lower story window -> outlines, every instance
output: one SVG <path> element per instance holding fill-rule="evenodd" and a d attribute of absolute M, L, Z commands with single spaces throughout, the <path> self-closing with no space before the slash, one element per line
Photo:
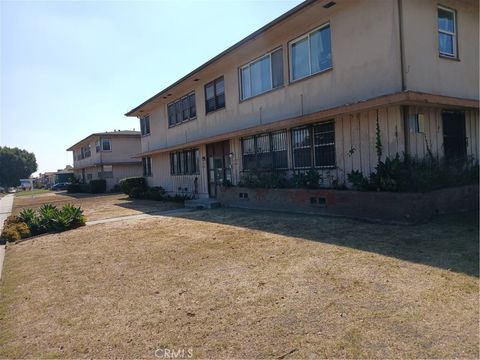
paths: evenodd
<path fill-rule="evenodd" d="M 103 178 L 105 179 L 109 178 L 113 178 L 113 166 L 111 165 L 103 165 Z"/>
<path fill-rule="evenodd" d="M 144 157 L 142 158 L 143 172 L 143 176 L 152 176 L 152 161 L 151 157 Z"/>
<path fill-rule="evenodd" d="M 327 121 L 315 125 L 292 129 L 292 142 L 294 166 L 296 169 L 317 167 L 315 168 L 330 168 L 336 166 L 335 153 L 335 125 L 334 121 Z"/>
<path fill-rule="evenodd" d="M 286 130 L 263 134 L 245 138 L 242 139 L 242 150 L 243 170 L 280 170 L 288 168 L 287 139 Z"/>
<path fill-rule="evenodd" d="M 184 175 L 199 174 L 200 170 L 199 165 L 199 160 L 200 156 L 199 153 L 199 149 L 189 149 L 187 150 L 183 150 L 170 153 L 170 167 L 172 175 Z"/>

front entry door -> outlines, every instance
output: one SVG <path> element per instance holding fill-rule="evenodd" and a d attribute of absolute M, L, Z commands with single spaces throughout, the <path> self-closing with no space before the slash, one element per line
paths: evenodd
<path fill-rule="evenodd" d="M 444 150 L 445 158 L 449 160 L 464 158 L 466 157 L 466 143 L 465 120 L 465 113 L 460 111 L 443 111 L 442 115 L 444 146 Z"/>
<path fill-rule="evenodd" d="M 230 151 L 229 140 L 221 142 L 213 143 L 207 145 L 207 155 L 208 159 L 207 163 L 208 169 L 208 184 L 209 196 L 212 198 L 216 198 L 217 194 L 217 188 L 226 182 L 232 181 L 231 180 Z"/>

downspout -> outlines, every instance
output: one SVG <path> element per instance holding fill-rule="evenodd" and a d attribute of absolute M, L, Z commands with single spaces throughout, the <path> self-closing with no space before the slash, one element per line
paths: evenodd
<path fill-rule="evenodd" d="M 406 83 L 404 67 L 405 67 L 404 52 L 404 43 L 403 20 L 403 0 L 397 0 L 398 15 L 399 33 L 400 60 L 401 80 L 401 91 L 404 92 L 406 91 Z M 401 105 L 401 114 L 403 119 L 404 147 L 404 153 L 407 154 L 409 153 L 409 146 L 408 123 L 408 105 Z"/>
<path fill-rule="evenodd" d="M 101 179 L 104 179 L 103 166 L 103 149 L 102 138 L 100 137 L 100 167 Z"/>

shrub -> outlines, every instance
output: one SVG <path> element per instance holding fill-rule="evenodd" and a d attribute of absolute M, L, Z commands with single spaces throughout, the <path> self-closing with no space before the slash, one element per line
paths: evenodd
<path fill-rule="evenodd" d="M 4 227 L 0 239 L 2 243 L 7 242 L 14 242 L 21 239 L 31 236 L 31 232 L 26 224 L 22 222 L 16 223 L 11 223 Z"/>
<path fill-rule="evenodd" d="M 285 172 L 277 172 L 267 171 L 261 172 L 253 171 L 243 172 L 238 186 L 252 188 L 283 188 L 290 187 L 290 182 L 287 177 Z"/>
<path fill-rule="evenodd" d="M 146 191 L 139 187 L 132 187 L 129 191 L 129 192 L 128 196 L 133 199 L 142 199 L 144 196 L 145 192 Z"/>
<path fill-rule="evenodd" d="M 352 185 L 355 190 L 367 190 L 369 187 L 369 180 L 368 178 L 364 176 L 362 172 L 357 170 L 353 170 L 351 173 L 347 174 L 347 178 L 348 180 Z"/>
<path fill-rule="evenodd" d="M 163 199 L 166 192 L 162 187 L 152 187 L 142 194 L 142 195 L 144 199 L 157 200 L 161 200 Z"/>
<path fill-rule="evenodd" d="M 82 189 L 81 184 L 77 183 L 72 183 L 67 186 L 67 192 L 70 193 L 78 193 L 83 192 Z"/>
<path fill-rule="evenodd" d="M 119 184 L 121 189 L 123 192 L 131 197 L 131 191 L 135 188 L 136 193 L 141 193 L 147 190 L 147 186 L 145 178 L 141 177 L 129 177 L 131 178 L 126 178 L 121 180 Z"/>
<path fill-rule="evenodd" d="M 9 226 L 7 225 L 18 223 L 23 221 L 18 217 L 20 216 L 15 215 L 11 215 L 7 217 L 4 222 L 4 227 Z"/>
<path fill-rule="evenodd" d="M 369 178 L 365 177 L 360 171 L 353 171 L 346 176 L 355 189 L 360 190 L 395 191 L 424 192 L 454 186 L 459 186 L 478 183 L 479 179 L 479 165 L 472 160 L 460 160 L 454 161 L 438 160 L 431 156 L 421 160 L 414 159 L 405 154 L 402 160 L 398 154 L 393 158 L 387 157 L 384 161 L 380 161 Z"/>
<path fill-rule="evenodd" d="M 313 169 L 309 169 L 307 172 L 303 173 L 297 173 L 293 175 L 292 180 L 293 184 L 295 187 L 304 188 L 314 189 L 319 187 L 320 185 L 320 180 L 322 179 L 322 175 L 317 171 Z"/>
<path fill-rule="evenodd" d="M 105 193 L 106 191 L 106 180 L 104 179 L 97 179 L 95 180 L 91 180 L 89 183 L 89 189 L 91 193 Z"/>
<path fill-rule="evenodd" d="M 70 204 L 66 204 L 60 209 L 53 205 L 49 204 L 45 204 L 36 212 L 31 209 L 23 209 L 19 215 L 19 219 L 26 224 L 33 235 L 37 235 L 49 232 L 59 232 L 85 225 L 85 217 L 83 216 L 83 212 L 80 207 L 76 207 Z"/>
<path fill-rule="evenodd" d="M 121 188 L 119 184 L 115 184 L 110 191 L 110 192 L 115 193 L 122 192 Z"/>
<path fill-rule="evenodd" d="M 16 228 L 17 227 L 12 226 L 8 226 L 3 229 L 0 239 L 0 243 L 3 244 L 6 242 L 14 242 L 21 239 L 21 237 L 19 233 Z"/>

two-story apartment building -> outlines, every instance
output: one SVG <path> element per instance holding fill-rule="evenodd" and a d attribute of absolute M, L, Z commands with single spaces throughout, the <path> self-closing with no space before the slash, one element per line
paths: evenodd
<path fill-rule="evenodd" d="M 293 172 L 314 168 L 323 174 L 324 187 L 333 183 L 348 184 L 346 175 L 354 169 L 369 174 L 377 165 L 376 138 L 378 124 L 383 150 L 383 157 L 405 153 L 421 158 L 429 151 L 440 158 L 472 157 L 478 160 L 479 98 L 479 9 L 477 0 L 372 0 L 360 1 L 338 0 L 318 0 L 304 2 L 231 47 L 127 113 L 140 119 L 143 134 L 140 155 L 149 166 L 148 183 L 152 186 L 159 185 L 171 192 L 192 190 L 196 178 L 200 197 L 215 197 L 220 184 L 227 182 L 237 184 L 245 171 L 260 170 Z"/>
<path fill-rule="evenodd" d="M 132 157 L 141 151 L 141 133 L 138 131 L 118 130 L 118 131 L 94 133 L 81 140 L 66 150 L 73 152 L 73 168 L 75 176 L 80 180 L 87 183 L 91 180 L 96 179 L 105 179 L 107 184 L 107 190 L 109 190 L 122 179 L 127 177 L 147 175 L 142 170 L 142 159 Z"/>

